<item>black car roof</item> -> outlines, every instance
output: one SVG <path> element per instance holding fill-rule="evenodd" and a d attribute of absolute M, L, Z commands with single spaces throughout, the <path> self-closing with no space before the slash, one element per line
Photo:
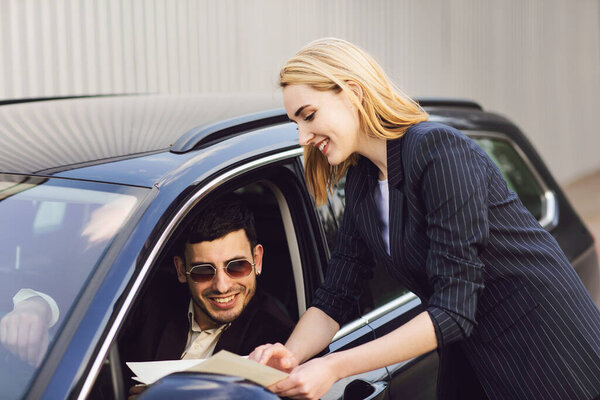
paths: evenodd
<path fill-rule="evenodd" d="M 250 94 L 224 94 L 215 93 L 202 95 L 142 95 L 75 98 L 46 101 L 22 102 L 0 106 L 0 172 L 37 173 L 71 165 L 150 152 L 168 148 L 191 129 L 238 116 L 281 106 L 281 100 L 275 96 Z"/>

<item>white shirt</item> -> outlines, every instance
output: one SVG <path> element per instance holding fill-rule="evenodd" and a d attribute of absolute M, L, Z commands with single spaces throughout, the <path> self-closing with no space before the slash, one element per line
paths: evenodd
<path fill-rule="evenodd" d="M 378 213 L 380 217 L 382 229 L 382 237 L 385 244 L 387 253 L 391 254 L 390 246 L 389 231 L 389 193 L 388 180 L 386 179 L 384 180 L 378 180 L 378 184 L 375 190 L 375 201 L 378 209 Z"/>
<path fill-rule="evenodd" d="M 46 294 L 27 288 L 23 288 L 16 293 L 13 298 L 13 307 L 18 303 L 33 297 L 39 296 L 47 303 L 50 308 L 51 312 L 51 317 L 48 326 L 51 327 L 58 321 L 60 314 L 57 304 L 53 298 Z"/>
<path fill-rule="evenodd" d="M 223 331 L 231 325 L 230 323 L 222 325 L 216 328 L 204 330 L 201 329 L 195 319 L 195 312 L 192 301 L 190 301 L 188 312 L 188 317 L 190 325 L 190 329 L 188 333 L 188 337 L 185 349 L 181 356 L 181 359 L 201 359 L 210 357 L 213 353 L 217 343 Z"/>

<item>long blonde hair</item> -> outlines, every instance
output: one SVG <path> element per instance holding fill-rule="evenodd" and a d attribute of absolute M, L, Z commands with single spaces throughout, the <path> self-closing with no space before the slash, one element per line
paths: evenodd
<path fill-rule="evenodd" d="M 358 111 L 361 129 L 371 136 L 383 139 L 396 139 L 401 137 L 409 126 L 428 119 L 428 114 L 415 102 L 392 84 L 382 69 L 369 54 L 345 40 L 334 38 L 323 38 L 312 42 L 305 46 L 284 65 L 280 72 L 279 83 L 282 88 L 293 84 L 304 84 L 318 90 L 332 90 L 338 92 L 343 91 L 350 99 Z M 359 156 L 355 153 L 337 166 L 330 165 L 325 157 L 312 146 L 304 146 L 305 164 L 305 177 L 307 185 L 317 204 L 324 204 L 337 183 L 345 174 L 349 166 L 356 164 Z M 356 83 L 362 88 L 362 103 L 348 85 L 349 80 Z"/>

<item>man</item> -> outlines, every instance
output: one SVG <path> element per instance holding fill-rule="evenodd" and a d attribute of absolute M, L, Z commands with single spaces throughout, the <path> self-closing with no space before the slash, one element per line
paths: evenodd
<path fill-rule="evenodd" d="M 293 327 L 293 323 L 283 308 L 271 297 L 257 289 L 257 278 L 262 271 L 263 247 L 257 243 L 253 217 L 249 210 L 233 196 L 219 199 L 206 207 L 196 217 L 187 231 L 185 243 L 179 254 L 172 258 L 178 281 L 187 285 L 188 290 L 169 291 L 165 289 L 148 290 L 141 306 L 132 320 L 133 328 L 128 330 L 120 345 L 124 361 L 135 361 L 205 358 L 222 349 L 242 355 L 248 354 L 258 345 L 275 341 L 280 342 L 286 340 Z"/>

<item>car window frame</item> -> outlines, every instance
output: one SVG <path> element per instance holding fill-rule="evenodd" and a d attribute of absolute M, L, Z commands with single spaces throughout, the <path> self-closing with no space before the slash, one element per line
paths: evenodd
<path fill-rule="evenodd" d="M 542 191 L 541 205 L 542 209 L 542 216 L 538 221 L 542 227 L 548 231 L 551 231 L 558 226 L 559 221 L 558 206 L 558 201 L 556 193 L 549 187 L 535 167 L 531 160 L 520 146 L 506 134 L 499 132 L 480 130 L 463 130 L 463 132 L 472 139 L 489 139 L 502 141 L 508 144 L 517 154 L 522 160 L 524 164 Z"/>
<path fill-rule="evenodd" d="M 90 393 L 100 373 L 103 364 L 113 347 L 120 329 L 123 325 L 139 294 L 146 279 L 159 259 L 168 241 L 182 222 L 196 206 L 200 202 L 210 194 L 237 178 L 259 168 L 280 162 L 294 159 L 301 155 L 303 150 L 299 147 L 282 149 L 267 155 L 261 155 L 253 159 L 243 161 L 240 165 L 223 171 L 204 182 L 200 183 L 191 195 L 179 205 L 171 218 L 159 234 L 152 247 L 139 268 L 136 276 L 132 278 L 131 285 L 119 308 L 115 312 L 110 326 L 106 328 L 104 337 L 96 346 L 96 351 L 92 361 L 87 364 L 85 377 L 75 397 L 80 400 L 84 400 Z M 296 281 L 296 291 L 302 289 L 302 295 L 306 300 L 307 296 L 304 290 L 304 285 L 300 285 Z M 293 241 L 300 243 L 294 233 Z M 299 278 L 304 282 L 304 275 L 300 274 Z M 290 257 L 292 257 L 292 251 L 290 248 Z M 292 221 L 292 217 L 287 220 Z M 301 270 L 302 265 L 298 265 Z"/>

